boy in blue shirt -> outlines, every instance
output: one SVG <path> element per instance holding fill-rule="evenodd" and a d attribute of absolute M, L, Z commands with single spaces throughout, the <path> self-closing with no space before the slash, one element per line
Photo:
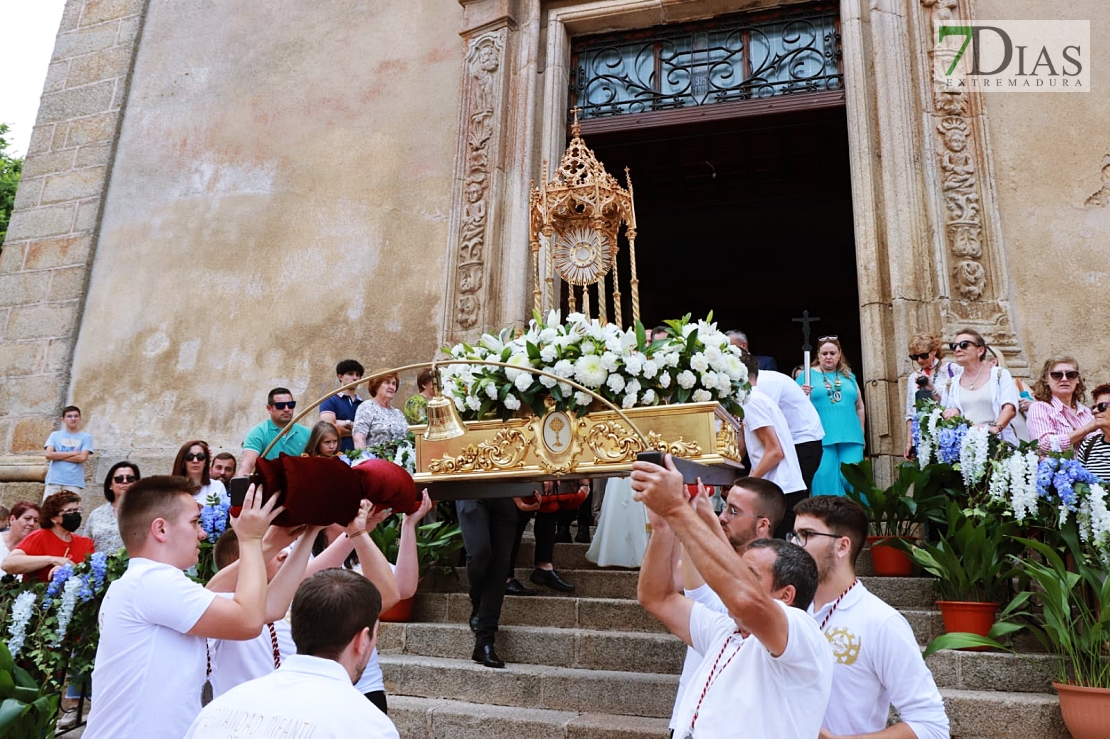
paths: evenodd
<path fill-rule="evenodd" d="M 44 444 L 45 456 L 48 461 L 48 470 L 45 482 L 44 500 L 48 496 L 66 489 L 81 490 L 85 488 L 85 477 L 84 464 L 94 451 L 93 440 L 90 434 L 79 430 L 82 418 L 80 408 L 71 405 L 64 408 L 62 414 L 63 428 L 52 432 Z"/>

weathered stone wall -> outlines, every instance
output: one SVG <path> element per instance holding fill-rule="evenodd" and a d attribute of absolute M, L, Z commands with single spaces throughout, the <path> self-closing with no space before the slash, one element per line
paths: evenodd
<path fill-rule="evenodd" d="M 137 0 L 72 0 L 64 24 L 4 256 L 0 326 L 7 326 L 0 349 L 2 449 L 39 449 L 65 399 L 80 404 L 101 453 L 98 476 L 124 454 L 144 463 L 144 474 L 166 471 L 166 459 L 187 438 L 205 438 L 215 446 L 238 448 L 246 429 L 264 417 L 265 394 L 273 385 L 288 385 L 305 404 L 334 385 L 334 364 L 350 355 L 371 369 L 432 358 L 442 314 L 446 231 L 455 153 L 458 89 L 465 48 L 459 36 L 462 7 L 434 0 L 290 3 L 224 3 L 202 0 Z M 143 26 L 117 140 L 116 124 L 141 11 Z M 113 140 L 112 186 L 101 200 Z"/>
<path fill-rule="evenodd" d="M 994 159 L 994 177 L 1018 327 L 1035 375 L 1050 354 L 1072 353 L 1080 363 L 1089 387 L 1110 380 L 1110 336 L 1098 321 L 1110 283 L 1110 271 L 1105 258 L 1110 251 L 1110 168 L 1110 129 L 1106 123 L 1110 116 L 1110 60 L 1104 48 L 1110 32 L 1105 3 L 1089 0 L 1047 4 L 1031 0 L 979 0 L 976 15 L 983 20 L 1068 19 L 1091 20 L 1091 91 L 1085 94 L 1017 94 L 995 93 L 983 95 Z M 1105 186 L 1101 197 L 1091 198 Z"/>
<path fill-rule="evenodd" d="M 0 418 L 0 451 L 39 451 L 67 398 L 73 347 L 82 313 L 85 291 L 97 241 L 97 230 L 136 43 L 141 28 L 146 0 L 69 0 L 63 15 L 34 130 L 25 159 L 22 178 L 0 263 Z M 10 486 L 9 497 L 38 493 L 42 486 Z"/>

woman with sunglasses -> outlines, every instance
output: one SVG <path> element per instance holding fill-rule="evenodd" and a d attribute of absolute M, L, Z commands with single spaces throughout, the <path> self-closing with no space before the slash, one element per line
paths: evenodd
<path fill-rule="evenodd" d="M 1018 390 L 1008 370 L 992 365 L 988 360 L 988 352 L 985 341 L 979 333 L 970 329 L 962 329 L 948 346 L 953 352 L 955 361 L 945 366 L 933 381 L 940 404 L 946 409 L 943 414 L 946 419 L 960 414 L 976 426 L 986 426 L 991 433 L 998 434 L 1003 440 L 1015 445 L 1019 442 L 1010 425 L 1019 403 Z"/>
<path fill-rule="evenodd" d="M 933 391 L 933 379 L 941 367 L 941 361 L 944 356 L 944 348 L 940 340 L 930 334 L 918 333 L 910 339 L 908 348 L 911 365 L 911 371 L 907 379 L 906 396 L 906 438 L 903 457 L 908 460 L 913 457 L 913 446 L 912 423 L 917 413 L 916 404 L 920 392 L 928 393 L 931 398 Z"/>
<path fill-rule="evenodd" d="M 221 481 L 210 477 L 210 468 L 211 456 L 209 447 L 204 440 L 191 440 L 182 445 L 173 464 L 172 475 L 186 477 L 199 488 L 194 497 L 202 505 L 208 505 L 213 500 L 224 503 L 230 502 L 226 489 Z"/>
<path fill-rule="evenodd" d="M 90 513 L 86 526 L 86 533 L 93 541 L 95 550 L 112 555 L 124 546 L 118 528 L 117 514 L 118 506 L 129 488 L 141 478 L 138 466 L 128 461 L 121 461 L 113 465 L 109 470 L 103 484 L 106 503 L 96 508 Z"/>
<path fill-rule="evenodd" d="M 391 406 L 399 384 L 399 377 L 395 372 L 376 378 L 368 383 L 368 391 L 371 397 L 360 405 L 356 412 L 352 432 L 355 448 L 359 449 L 391 442 L 406 438 L 408 431 L 408 423 L 403 412 Z"/>
<path fill-rule="evenodd" d="M 1086 390 L 1076 360 L 1069 356 L 1055 356 L 1045 362 L 1040 377 L 1034 385 L 1033 394 L 1036 401 L 1032 403 L 1027 414 L 1027 424 L 1031 437 L 1037 440 L 1039 449 L 1042 454 L 1069 450 L 1098 429 L 1093 413 L 1084 404 Z"/>
<path fill-rule="evenodd" d="M 1093 416 L 1096 432 L 1076 445 L 1075 459 L 1105 484 L 1110 483 L 1110 384 L 1101 384 L 1093 390 Z"/>
<path fill-rule="evenodd" d="M 841 464 L 861 462 L 864 456 L 864 434 L 865 412 L 862 393 L 846 359 L 837 336 L 818 337 L 817 359 L 812 365 L 810 377 L 815 386 L 805 384 L 805 371 L 795 381 L 809 397 L 819 415 L 825 434 L 822 440 L 822 455 L 820 464 L 814 476 L 811 490 L 813 495 L 845 495 L 849 485 L 840 472 Z"/>

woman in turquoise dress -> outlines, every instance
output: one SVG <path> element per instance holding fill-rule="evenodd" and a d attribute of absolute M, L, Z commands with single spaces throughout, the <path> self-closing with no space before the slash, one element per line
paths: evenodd
<path fill-rule="evenodd" d="M 861 462 L 864 456 L 864 430 L 865 412 L 861 390 L 845 358 L 837 336 L 827 336 L 818 338 L 817 357 L 810 370 L 810 385 L 806 385 L 806 372 L 801 373 L 796 380 L 814 404 L 824 429 L 822 460 L 813 480 L 811 494 L 816 495 L 844 495 L 849 485 L 840 472 L 841 464 Z"/>

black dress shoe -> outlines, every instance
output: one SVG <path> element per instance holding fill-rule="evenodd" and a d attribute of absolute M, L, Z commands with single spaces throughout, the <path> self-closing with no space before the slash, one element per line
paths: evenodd
<path fill-rule="evenodd" d="M 591 536 L 589 526 L 579 526 L 577 533 L 574 540 L 576 543 L 591 544 Z"/>
<path fill-rule="evenodd" d="M 521 596 L 535 596 L 540 592 L 536 589 L 528 588 L 522 585 L 517 579 L 513 578 L 507 583 L 505 591 L 506 595 Z"/>
<path fill-rule="evenodd" d="M 574 592 L 575 586 L 565 581 L 553 570 L 547 570 L 540 568 L 536 568 L 530 576 L 530 580 L 535 584 L 545 586 L 551 589 L 562 592 Z"/>
<path fill-rule="evenodd" d="M 570 533 L 569 526 L 566 528 L 560 528 L 556 530 L 553 541 L 556 543 L 572 543 L 573 541 Z"/>
<path fill-rule="evenodd" d="M 469 621 L 469 627 L 472 632 L 477 632 L 479 627 L 478 619 L 478 615 L 477 608 L 474 608 L 470 616 Z"/>
<path fill-rule="evenodd" d="M 495 668 L 503 668 L 506 664 L 497 654 L 493 644 L 475 646 L 472 656 L 473 660 L 488 667 Z"/>

